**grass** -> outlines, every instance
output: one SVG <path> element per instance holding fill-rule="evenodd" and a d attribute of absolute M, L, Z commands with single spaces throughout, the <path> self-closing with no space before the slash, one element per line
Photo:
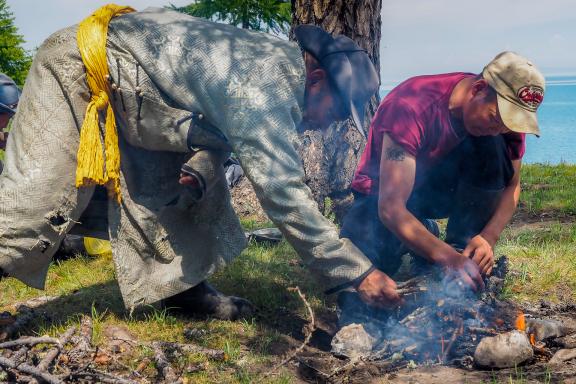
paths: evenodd
<path fill-rule="evenodd" d="M 530 215 L 539 216 L 543 215 L 555 217 L 560 216 L 576 216 L 576 181 L 576 165 L 565 164 L 553 165 L 538 165 L 524 165 L 522 168 L 522 193 L 520 205 L 520 211 Z"/>
<path fill-rule="evenodd" d="M 42 295 L 59 296 L 56 300 L 43 306 L 46 315 L 30 328 L 28 333 L 57 335 L 73 324 L 77 324 L 82 314 L 91 315 L 94 321 L 93 340 L 96 345 L 105 346 L 107 342 L 106 329 L 112 326 L 124 327 L 143 342 L 158 340 L 198 343 L 203 346 L 225 350 L 229 358 L 224 362 L 212 362 L 201 355 L 181 356 L 178 360 L 178 368 L 196 367 L 184 375 L 188 383 L 286 383 L 297 382 L 295 374 L 287 368 L 281 369 L 278 375 L 264 380 L 262 375 L 287 352 L 293 349 L 295 344 L 287 336 L 301 337 L 302 326 L 306 324 L 307 313 L 296 295 L 285 288 L 298 285 L 306 294 L 317 315 L 333 314 L 334 306 L 331 298 L 326 298 L 315 280 L 303 266 L 295 252 L 286 242 L 274 246 L 253 243 L 230 265 L 212 277 L 211 281 L 224 292 L 248 298 L 260 309 L 255 319 L 236 322 L 212 320 L 204 321 L 181 317 L 157 308 L 149 307 L 131 314 L 124 310 L 110 254 L 95 258 L 81 257 L 54 263 L 50 266 L 46 292 L 32 289 L 13 279 L 0 280 L 0 310 L 14 311 L 14 304 Z M 576 167 L 563 164 L 557 166 L 530 165 L 523 168 L 523 195 L 517 223 L 505 231 L 495 253 L 507 255 L 516 274 L 507 281 L 505 295 L 514 300 L 537 301 L 544 297 L 552 301 L 576 300 L 576 182 Z M 142 345 L 123 357 L 122 363 L 133 368 L 153 354 L 150 349 Z M 254 229 L 268 225 L 251 220 L 242 222 L 246 229 Z M 510 377 L 510 383 L 524 383 L 521 373 Z M 154 367 L 151 362 L 144 368 L 145 375 L 154 376 Z M 192 339 L 186 339 L 185 330 L 194 329 Z"/>

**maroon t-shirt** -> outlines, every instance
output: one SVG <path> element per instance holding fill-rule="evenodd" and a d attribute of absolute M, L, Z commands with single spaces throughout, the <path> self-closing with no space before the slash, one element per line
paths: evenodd
<path fill-rule="evenodd" d="M 416 186 L 420 185 L 424 173 L 458 145 L 468 135 L 462 127 L 452 127 L 448 105 L 452 91 L 458 82 L 465 78 L 477 76 L 473 74 L 459 72 L 437 75 L 419 76 L 407 80 L 392 90 L 381 103 L 372 121 L 366 146 L 358 166 L 351 188 L 365 194 L 378 194 L 379 178 L 379 170 L 384 133 L 416 158 Z M 522 158 L 525 151 L 525 134 L 515 133 L 503 134 L 507 144 L 511 160 Z"/>

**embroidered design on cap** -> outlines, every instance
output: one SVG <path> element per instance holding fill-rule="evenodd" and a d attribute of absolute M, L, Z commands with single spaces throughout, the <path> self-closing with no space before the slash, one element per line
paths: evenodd
<path fill-rule="evenodd" d="M 525 86 L 520 88 L 517 94 L 519 99 L 527 106 L 535 110 L 540 104 L 543 100 L 544 96 L 544 91 L 541 87 L 532 85 L 530 86 Z"/>

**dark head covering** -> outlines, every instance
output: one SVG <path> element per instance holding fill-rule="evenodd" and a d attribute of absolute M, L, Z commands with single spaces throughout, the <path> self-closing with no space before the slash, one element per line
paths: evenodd
<path fill-rule="evenodd" d="M 316 58 L 324 70 L 326 70 L 332 82 L 338 91 L 343 101 L 343 105 L 348 108 L 345 112 L 351 115 L 357 128 L 364 137 L 365 135 L 363 127 L 365 105 L 377 91 L 379 87 L 379 79 L 378 74 L 366 51 L 361 48 L 352 40 L 346 36 L 340 35 L 335 38 L 319 27 L 312 25 L 300 25 L 294 29 L 294 34 L 301 48 Z"/>
<path fill-rule="evenodd" d="M 16 111 L 16 107 L 21 93 L 19 89 L 15 83 L 11 78 L 4 74 L 0 72 L 0 113 L 7 113 L 14 114 Z"/>

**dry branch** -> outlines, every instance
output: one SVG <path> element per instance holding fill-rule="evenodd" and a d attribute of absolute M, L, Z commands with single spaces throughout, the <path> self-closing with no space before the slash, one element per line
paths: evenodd
<path fill-rule="evenodd" d="M 31 366 L 27 364 L 16 364 L 13 360 L 5 358 L 0 356 L 0 366 L 11 369 L 15 370 L 26 375 L 30 375 L 38 379 L 41 379 L 50 384 L 63 384 L 64 382 L 58 377 L 42 371 L 38 370 L 38 368 Z"/>
<path fill-rule="evenodd" d="M 6 342 L 0 344 L 0 349 L 6 349 L 25 345 L 29 346 L 33 346 L 39 344 L 55 344 L 61 347 L 61 343 L 58 339 L 50 337 L 22 337 L 18 339 Z"/>
<path fill-rule="evenodd" d="M 302 344 L 295 350 L 286 357 L 286 358 L 276 365 L 266 374 L 263 376 L 267 377 L 275 373 L 277 369 L 286 364 L 290 361 L 302 351 L 310 341 L 313 333 L 316 329 L 315 317 L 312 308 L 304 295 L 298 286 L 292 288 L 288 288 L 289 291 L 293 291 L 297 292 L 300 298 L 303 302 L 307 309 L 310 317 L 308 329 L 304 332 L 306 336 Z"/>
<path fill-rule="evenodd" d="M 163 380 L 168 383 L 179 383 L 181 382 L 167 358 L 162 348 L 161 343 L 153 342 L 152 347 L 154 351 L 154 360 L 159 376 Z"/>
<path fill-rule="evenodd" d="M 90 368 L 92 369 L 72 373 L 69 377 L 75 379 L 81 379 L 86 380 L 89 382 L 97 382 L 109 384 L 139 384 L 138 382 L 114 376 L 106 372 L 101 371 Z"/>
<path fill-rule="evenodd" d="M 87 355 L 91 353 L 92 349 L 91 343 L 92 333 L 92 318 L 88 316 L 84 315 L 81 320 L 80 325 L 79 336 L 73 339 L 75 345 L 67 354 L 70 359 L 73 363 L 79 364 Z"/>
<path fill-rule="evenodd" d="M 58 355 L 61 349 L 59 348 L 52 348 L 47 354 L 40 362 L 37 367 L 40 371 L 46 371 L 50 365 Z M 71 339 L 77 328 L 73 326 L 68 329 L 60 338 L 59 340 L 62 347 Z"/>

